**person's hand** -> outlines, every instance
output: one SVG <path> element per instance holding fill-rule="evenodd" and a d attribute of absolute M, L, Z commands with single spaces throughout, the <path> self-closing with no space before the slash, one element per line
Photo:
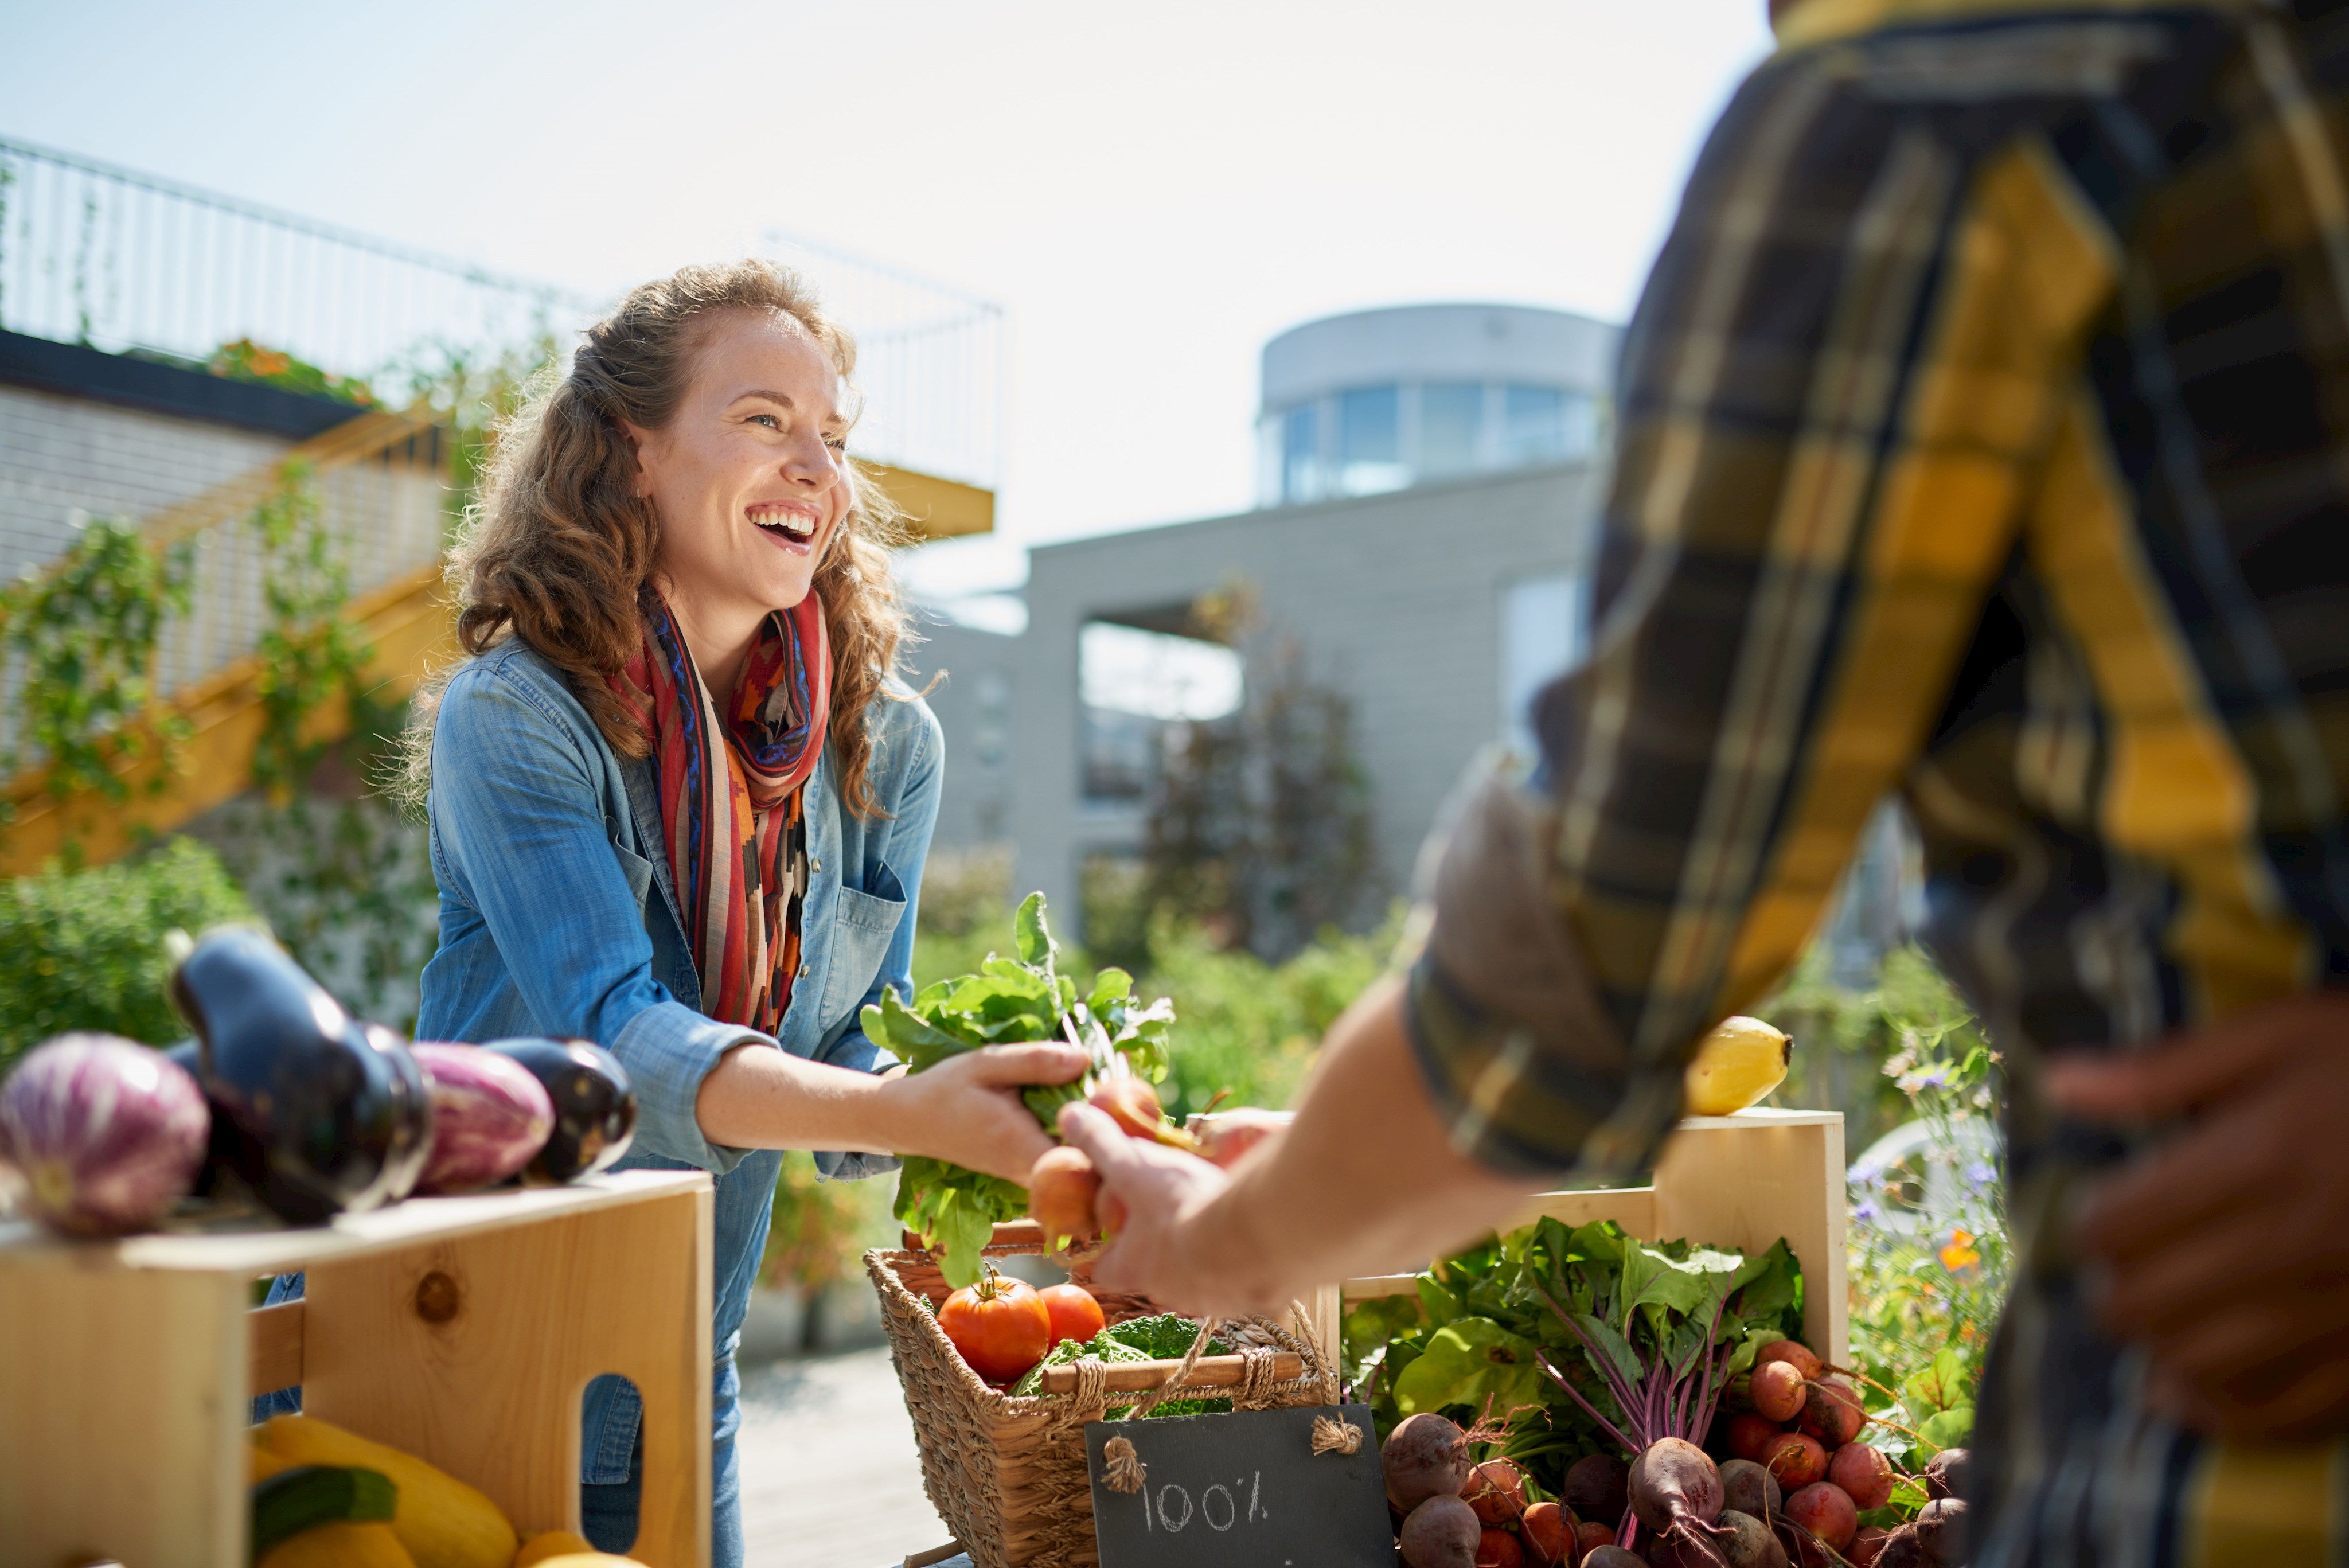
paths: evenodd
<path fill-rule="evenodd" d="M 2207 1434 L 2235 1441 L 2295 1440 L 2338 1433 L 2349 1425 L 2349 997 L 2314 994 L 2278 1002 L 2129 1057 L 2060 1062 L 2049 1069 L 2048 1091 L 2059 1109 L 2078 1120 L 2141 1126 L 2184 1118 L 2166 1138 L 2094 1189 L 2079 1216 L 2079 1241 L 2106 1276 L 2092 1300 L 2105 1327 L 2149 1349 L 2152 1398 L 2166 1413 Z"/>
<path fill-rule="evenodd" d="M 1019 1094 L 1021 1085 L 1065 1083 L 1081 1076 L 1091 1062 L 1086 1052 L 1071 1045 L 1036 1044 L 991 1046 L 949 1058 L 918 1073 L 884 1080 L 889 1141 L 897 1151 L 941 1159 L 1022 1184 L 1051 1141 Z"/>
<path fill-rule="evenodd" d="M 1092 1279 L 1104 1290 L 1142 1293 L 1168 1309 L 1194 1314 L 1276 1312 L 1287 1302 L 1255 1299 L 1241 1281 L 1214 1267 L 1206 1243 L 1213 1238 L 1204 1212 L 1229 1184 L 1226 1172 L 1203 1158 L 1128 1136 L 1111 1116 L 1085 1103 L 1061 1106 L 1058 1123 L 1064 1140 L 1089 1156 L 1102 1180 L 1103 1199 L 1112 1196 L 1124 1206 L 1124 1219 L 1111 1246 L 1092 1265 Z"/>

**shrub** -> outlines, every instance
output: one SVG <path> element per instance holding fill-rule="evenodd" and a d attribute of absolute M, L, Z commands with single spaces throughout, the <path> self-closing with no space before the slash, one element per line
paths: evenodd
<path fill-rule="evenodd" d="M 164 940 L 175 929 L 192 935 L 216 924 L 257 921 L 253 910 L 213 852 L 193 840 L 179 836 L 150 855 L 97 868 L 16 878 L 0 888 L 0 1072 L 28 1046 L 69 1029 L 102 1030 L 155 1044 L 169 1044 L 188 1033 L 164 997 L 170 964 Z"/>

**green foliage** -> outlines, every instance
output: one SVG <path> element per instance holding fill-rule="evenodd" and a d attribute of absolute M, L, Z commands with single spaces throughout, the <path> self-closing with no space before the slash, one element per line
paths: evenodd
<path fill-rule="evenodd" d="M 88 522 L 71 548 L 48 570 L 0 589 L 0 621 L 8 651 L 19 664 L 16 723 L 0 757 L 0 771 L 11 775 L 46 761 L 46 792 L 59 802 L 84 790 L 117 805 L 129 796 L 119 763 L 149 755 L 168 763 L 185 734 L 185 724 L 170 721 L 143 723 L 154 697 L 151 672 L 164 619 L 188 607 L 193 552 L 184 544 L 159 550 L 131 524 L 121 519 Z M 169 765 L 155 770 L 150 789 L 163 786 Z"/>
<path fill-rule="evenodd" d="M 1167 1038 L 1174 1015 L 1165 999 L 1144 1006 L 1135 998 L 1131 977 L 1118 968 L 1102 969 L 1085 991 L 1058 967 L 1060 948 L 1050 932 L 1042 895 L 1035 892 L 1014 911 L 1012 928 L 1017 958 L 986 957 L 973 972 L 926 984 L 908 1003 L 892 991 L 864 1009 L 861 1022 L 867 1039 L 891 1052 L 917 1074 L 950 1057 L 997 1044 L 1063 1041 L 1090 1051 L 1093 1067 L 1075 1084 L 1030 1086 L 1022 1096 L 1043 1127 L 1052 1127 L 1060 1106 L 1084 1096 L 1098 1077 L 1128 1071 L 1156 1084 L 1169 1074 Z M 1026 1212 L 1027 1192 L 1014 1183 L 933 1159 L 909 1157 L 904 1164 L 895 1213 L 929 1246 L 942 1249 L 941 1273 L 957 1287 L 975 1282 L 992 1225 Z"/>
<path fill-rule="evenodd" d="M 245 337 L 220 346 L 205 368 L 214 376 L 266 385 L 305 395 L 327 399 L 362 409 L 375 406 L 378 400 L 372 388 L 363 379 L 334 375 L 289 353 L 263 347 Z"/>
<path fill-rule="evenodd" d="M 859 1181 L 826 1181 L 818 1177 L 812 1154 L 793 1150 L 784 1157 L 777 1181 L 771 1223 L 760 1270 L 761 1282 L 795 1287 L 812 1294 L 854 1272 L 866 1246 L 895 1245 L 895 1227 L 887 1211 L 885 1183 Z"/>
<path fill-rule="evenodd" d="M 338 698 L 347 701 L 360 693 L 369 649 L 357 628 L 342 612 L 351 592 L 346 545 L 326 524 L 309 465 L 290 461 L 281 467 L 278 485 L 251 516 L 261 546 L 264 595 L 268 618 L 257 645 L 264 725 L 252 761 L 255 779 L 275 800 L 284 801 L 306 782 L 329 745 L 307 733 L 313 715 Z"/>
<path fill-rule="evenodd" d="M 1061 1340 L 1016 1383 L 1011 1391 L 1015 1397 L 1033 1396 L 1040 1391 L 1044 1369 L 1089 1357 L 1111 1364 L 1182 1359 L 1195 1341 L 1200 1325 L 1195 1321 L 1168 1314 L 1133 1319 L 1109 1326 L 1089 1342 Z M 1146 1411 L 1144 1418 L 1227 1412 L 1233 1407 L 1227 1398 L 1165 1399 Z M 1229 1355 L 1227 1345 L 1211 1337 L 1203 1354 Z M 1133 1406 L 1109 1407 L 1105 1418 L 1121 1419 Z"/>
<path fill-rule="evenodd" d="M 192 935 L 221 923 L 255 922 L 255 916 L 213 853 L 193 840 L 177 837 L 149 855 L 101 867 L 75 871 L 56 870 L 0 884 L 0 1074 L 27 1047 L 67 1029 L 100 1030 L 161 1045 L 187 1033 L 166 1001 L 166 934 L 177 929 Z"/>

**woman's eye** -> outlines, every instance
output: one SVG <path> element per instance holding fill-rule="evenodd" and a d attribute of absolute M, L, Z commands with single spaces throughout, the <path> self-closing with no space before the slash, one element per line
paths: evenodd
<path fill-rule="evenodd" d="M 782 428 L 776 416 L 767 413 L 760 413 L 750 416 L 751 422 L 762 422 L 771 429 L 779 431 Z"/>
<path fill-rule="evenodd" d="M 844 435 L 825 437 L 825 444 L 835 452 L 845 452 L 846 439 Z"/>

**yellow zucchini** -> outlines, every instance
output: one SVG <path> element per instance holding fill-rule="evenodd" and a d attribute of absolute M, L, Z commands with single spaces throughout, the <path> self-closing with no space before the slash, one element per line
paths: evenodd
<path fill-rule="evenodd" d="M 370 1468 L 385 1474 L 398 1489 L 397 1509 L 390 1526 L 417 1568 L 510 1568 L 520 1543 L 515 1532 L 493 1502 L 482 1493 L 417 1458 L 305 1415 L 274 1417 L 257 1430 L 255 1441 L 277 1458 L 302 1464 Z"/>
<path fill-rule="evenodd" d="M 417 1568 L 417 1563 L 388 1524 L 333 1522 L 311 1528 L 281 1542 L 262 1557 L 257 1568 Z"/>
<path fill-rule="evenodd" d="M 551 1559 L 567 1555 L 594 1554 L 596 1549 L 582 1537 L 569 1531 L 548 1531 L 533 1536 L 524 1544 L 513 1561 L 513 1568 L 534 1568 Z"/>

